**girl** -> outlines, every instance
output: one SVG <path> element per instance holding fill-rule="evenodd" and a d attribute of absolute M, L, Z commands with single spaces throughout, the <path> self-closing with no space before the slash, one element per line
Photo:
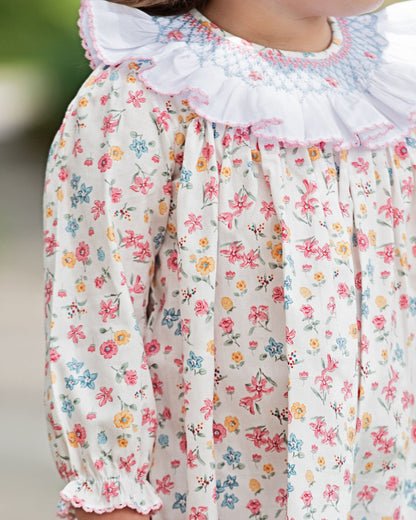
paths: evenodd
<path fill-rule="evenodd" d="M 416 358 L 416 1 L 407 1 L 373 14 L 380 0 L 227 0 L 159 2 L 84 0 L 80 20 L 81 35 L 94 71 L 73 100 L 51 148 L 45 186 L 45 303 L 47 346 L 46 404 L 52 448 L 60 475 L 66 481 L 58 511 L 59 518 L 136 520 L 267 520 L 409 520 L 416 517 L 416 415 L 414 394 Z"/>

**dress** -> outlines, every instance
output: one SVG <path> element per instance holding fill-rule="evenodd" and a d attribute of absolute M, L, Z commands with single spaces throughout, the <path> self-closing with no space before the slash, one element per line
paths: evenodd
<path fill-rule="evenodd" d="M 177 17 L 151 17 L 138 10 L 97 0 L 88 0 L 81 9 L 80 28 L 94 70 L 71 103 L 51 148 L 45 182 L 44 207 L 45 316 L 47 352 L 45 404 L 52 450 L 61 477 L 66 480 L 57 516 L 72 519 L 77 505 L 100 513 L 127 506 L 152 514 L 153 520 L 411 520 L 416 518 L 416 196 L 416 2 L 409 1 L 363 17 L 332 18 L 333 42 L 321 53 L 281 52 L 244 41 L 218 28 L 196 10 Z"/>

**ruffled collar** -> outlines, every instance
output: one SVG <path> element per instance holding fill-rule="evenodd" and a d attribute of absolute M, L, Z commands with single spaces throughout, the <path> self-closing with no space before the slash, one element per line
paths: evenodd
<path fill-rule="evenodd" d="M 84 45 L 93 68 L 101 64 L 114 66 L 128 60 L 140 62 L 140 78 L 149 87 L 160 94 L 184 98 L 198 115 L 214 123 L 250 129 L 259 138 L 278 141 L 287 146 L 309 146 L 319 142 L 333 143 L 335 149 L 347 149 L 357 145 L 375 149 L 399 142 L 416 128 L 416 0 L 412 0 L 391 6 L 376 14 L 343 18 L 330 18 L 333 35 L 332 43 L 325 51 L 314 53 L 283 51 L 260 46 L 233 35 L 214 25 L 201 13 L 194 9 L 183 15 L 166 17 L 150 16 L 140 10 L 100 0 L 83 0 L 79 23 Z"/>

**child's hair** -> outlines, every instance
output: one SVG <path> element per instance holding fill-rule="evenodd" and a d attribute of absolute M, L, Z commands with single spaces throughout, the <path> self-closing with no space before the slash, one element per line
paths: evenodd
<path fill-rule="evenodd" d="M 154 15 L 165 16 L 183 14 L 193 8 L 197 8 L 203 7 L 208 4 L 209 0 L 108 0 L 115 3 L 127 5 L 127 6 L 139 8 L 150 15 Z"/>

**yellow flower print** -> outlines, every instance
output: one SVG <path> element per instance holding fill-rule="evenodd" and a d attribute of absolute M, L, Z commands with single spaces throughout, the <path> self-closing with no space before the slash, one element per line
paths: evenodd
<path fill-rule="evenodd" d="M 64 197 L 63 191 L 62 188 L 58 188 L 57 193 L 56 191 L 57 198 L 59 202 L 63 202 L 62 201 Z"/>
<path fill-rule="evenodd" d="M 231 168 L 229 167 L 223 167 L 221 170 L 221 174 L 226 178 L 230 177 L 231 175 Z"/>
<path fill-rule="evenodd" d="M 321 457 L 318 457 L 317 462 L 320 467 L 326 466 L 325 465 L 325 458 L 323 456 L 319 456 Z"/>
<path fill-rule="evenodd" d="M 329 168 L 327 171 L 328 175 L 330 175 L 330 177 L 335 178 L 337 176 L 337 172 L 336 169 L 332 168 Z"/>
<path fill-rule="evenodd" d="M 110 241 L 115 242 L 116 238 L 115 237 L 114 231 L 112 226 L 111 226 L 107 228 L 107 237 Z"/>
<path fill-rule="evenodd" d="M 251 154 L 253 161 L 257 162 L 261 162 L 261 153 L 257 149 L 253 149 L 251 152 Z"/>
<path fill-rule="evenodd" d="M 169 222 L 171 223 L 168 223 L 167 227 L 167 231 L 172 235 L 174 235 L 176 232 L 176 227 L 173 223 Z"/>
<path fill-rule="evenodd" d="M 207 160 L 203 157 L 199 157 L 196 167 L 197 171 L 200 172 L 205 171 L 207 168 Z"/>
<path fill-rule="evenodd" d="M 165 215 L 168 209 L 167 205 L 165 201 L 161 201 L 159 204 L 159 214 L 161 215 Z"/>
<path fill-rule="evenodd" d="M 358 390 L 358 397 L 359 399 L 363 397 L 365 393 L 364 387 L 361 385 Z"/>
<path fill-rule="evenodd" d="M 299 291 L 302 297 L 306 298 L 304 299 L 309 299 L 312 295 L 312 294 L 309 288 L 305 287 L 301 287 Z"/>
<path fill-rule="evenodd" d="M 314 274 L 314 279 L 318 282 L 319 282 L 323 281 L 325 277 L 323 273 L 322 272 L 318 272 Z"/>
<path fill-rule="evenodd" d="M 271 253 L 272 257 L 278 262 L 282 262 L 282 257 L 283 247 L 282 243 L 279 243 L 274 245 L 272 250 Z"/>
<path fill-rule="evenodd" d="M 369 230 L 368 235 L 369 240 L 371 245 L 374 246 L 376 245 L 376 232 L 373 230 Z"/>
<path fill-rule="evenodd" d="M 118 439 L 118 446 L 122 448 L 124 448 L 128 446 L 128 440 L 125 438 L 123 437 Z"/>
<path fill-rule="evenodd" d="M 75 264 L 76 264 L 76 260 L 75 256 L 73 252 L 69 252 L 63 255 L 62 262 L 63 266 L 70 268 L 74 268 Z"/>
<path fill-rule="evenodd" d="M 305 474 L 305 478 L 308 483 L 311 484 L 313 481 L 314 483 L 314 475 L 312 471 L 311 470 L 307 470 Z"/>
<path fill-rule="evenodd" d="M 298 402 L 296 402 L 292 405 L 291 410 L 292 414 L 295 419 L 301 419 L 306 413 L 306 408 L 305 404 Z"/>
<path fill-rule="evenodd" d="M 214 271 L 215 267 L 215 262 L 214 258 L 205 256 L 201 258 L 195 267 L 198 272 L 202 275 L 205 276 Z"/>
<path fill-rule="evenodd" d="M 78 440 L 76 435 L 74 431 L 72 431 L 67 434 L 68 441 L 71 447 L 76 448 L 80 447 L 79 446 Z"/>
<path fill-rule="evenodd" d="M 352 446 L 355 440 L 355 428 L 351 427 L 347 429 L 347 440 L 351 447 L 351 444 Z"/>
<path fill-rule="evenodd" d="M 320 345 L 319 339 L 317 338 L 311 338 L 309 341 L 309 343 L 313 350 L 316 350 Z"/>
<path fill-rule="evenodd" d="M 113 421 L 116 427 L 119 428 L 126 429 L 130 427 L 134 419 L 133 415 L 131 414 L 129 410 L 125 409 L 115 415 Z"/>
<path fill-rule="evenodd" d="M 236 287 L 241 291 L 242 291 L 246 288 L 246 284 L 245 281 L 240 281 L 236 282 Z"/>
<path fill-rule="evenodd" d="M 81 97 L 83 98 L 80 98 L 78 105 L 81 109 L 81 107 L 86 107 L 88 104 L 88 99 L 85 97 Z"/>
<path fill-rule="evenodd" d="M 212 340 L 208 342 L 207 345 L 208 346 L 206 350 L 209 354 L 214 355 L 215 355 L 215 349 L 214 340 Z"/>
<path fill-rule="evenodd" d="M 408 269 L 408 260 L 407 253 L 403 253 L 400 258 L 400 263 L 403 268 Z"/>
<path fill-rule="evenodd" d="M 214 391 L 213 398 L 213 403 L 214 405 L 220 401 L 220 399 L 217 393 L 215 392 Z"/>
<path fill-rule="evenodd" d="M 232 433 L 237 430 L 240 424 L 239 420 L 237 417 L 233 416 L 227 416 L 224 421 L 224 425 L 228 431 L 228 432 Z"/>
<path fill-rule="evenodd" d="M 249 487 L 251 491 L 256 492 L 260 490 L 261 488 L 261 486 L 258 480 L 256 479 L 251 479 L 249 482 Z"/>
<path fill-rule="evenodd" d="M 135 62 L 130 62 L 128 66 L 129 70 L 140 70 L 140 66 Z"/>
<path fill-rule="evenodd" d="M 183 133 L 179 132 L 175 134 L 175 141 L 178 146 L 180 146 L 184 144 L 185 140 L 185 135 Z"/>
<path fill-rule="evenodd" d="M 348 150 L 342 150 L 340 154 L 341 161 L 342 160 L 344 161 L 347 162 L 348 154 Z"/>
<path fill-rule="evenodd" d="M 393 157 L 395 166 L 398 170 L 399 169 L 401 165 L 400 162 L 399 158 L 395 155 Z"/>
<path fill-rule="evenodd" d="M 361 205 L 360 203 L 360 210 L 362 214 L 366 214 L 367 212 L 367 208 L 366 204 L 362 203 Z"/>
<path fill-rule="evenodd" d="M 120 161 L 122 158 L 124 154 L 124 153 L 120 147 L 118 146 L 112 146 L 109 153 L 112 160 L 116 161 Z"/>
<path fill-rule="evenodd" d="M 199 239 L 199 245 L 203 248 L 207 247 L 209 243 L 208 239 L 206 237 Z"/>
<path fill-rule="evenodd" d="M 171 150 L 170 149 L 169 155 L 169 159 L 172 161 L 176 160 L 175 159 L 175 153 Z"/>
<path fill-rule="evenodd" d="M 339 241 L 336 243 L 336 247 L 335 249 L 336 253 L 342 257 L 344 259 L 349 257 L 351 253 L 350 245 L 345 241 Z"/>
<path fill-rule="evenodd" d="M 229 310 L 233 308 L 233 302 L 231 298 L 227 297 L 223 297 L 221 300 L 221 304 L 224 309 L 228 311 Z"/>
<path fill-rule="evenodd" d="M 49 218 L 53 216 L 53 211 L 51 207 L 48 207 L 46 210 L 46 217 Z"/>
<path fill-rule="evenodd" d="M 148 212 L 145 212 L 143 218 L 144 222 L 147 223 L 149 222 L 149 216 Z"/>
<path fill-rule="evenodd" d="M 350 334 L 352 338 L 356 338 L 357 336 L 358 331 L 357 324 L 355 323 L 349 325 L 349 334 Z"/>
<path fill-rule="evenodd" d="M 84 282 L 78 282 L 80 283 L 76 284 L 76 289 L 78 293 L 86 292 L 85 291 L 85 286 Z"/>
<path fill-rule="evenodd" d="M 50 374 L 51 384 L 55 384 L 57 379 L 56 373 L 52 371 L 51 372 Z"/>
<path fill-rule="evenodd" d="M 236 363 L 240 363 L 243 359 L 243 356 L 240 351 L 236 351 L 238 352 L 233 352 L 231 356 L 233 361 Z"/>
<path fill-rule="evenodd" d="M 371 469 L 373 466 L 373 462 L 367 462 L 367 464 L 365 466 L 365 471 L 367 471 L 371 470 Z"/>
<path fill-rule="evenodd" d="M 309 147 L 308 150 L 311 161 L 315 161 L 319 159 L 321 156 L 321 150 L 316 146 L 311 146 L 313 147 Z"/>
<path fill-rule="evenodd" d="M 134 74 L 129 74 L 126 79 L 126 82 L 129 83 L 136 83 L 136 78 Z"/>
<path fill-rule="evenodd" d="M 382 359 L 385 361 L 388 359 L 388 351 L 386 349 L 382 349 L 381 354 Z"/>
<path fill-rule="evenodd" d="M 372 420 L 372 416 L 370 413 L 366 412 L 365 412 L 362 417 L 362 419 L 361 421 L 363 429 L 368 429 L 371 424 Z"/>
<path fill-rule="evenodd" d="M 116 262 L 120 262 L 121 260 L 120 254 L 119 253 L 115 253 L 113 256 L 113 257 Z"/>
<path fill-rule="evenodd" d="M 337 232 L 340 232 L 342 229 L 342 225 L 338 222 L 332 225 L 333 230 Z"/>
<path fill-rule="evenodd" d="M 387 305 L 387 301 L 385 297 L 381 295 L 380 295 L 375 298 L 375 302 L 378 308 L 383 308 Z"/>
<path fill-rule="evenodd" d="M 264 464 L 263 469 L 263 470 L 265 473 L 269 474 L 273 472 L 274 468 L 272 464 L 268 463 L 269 464 Z"/>
<path fill-rule="evenodd" d="M 117 344 L 119 346 L 128 344 L 130 340 L 131 335 L 125 330 L 119 330 L 114 333 L 114 340 Z"/>

